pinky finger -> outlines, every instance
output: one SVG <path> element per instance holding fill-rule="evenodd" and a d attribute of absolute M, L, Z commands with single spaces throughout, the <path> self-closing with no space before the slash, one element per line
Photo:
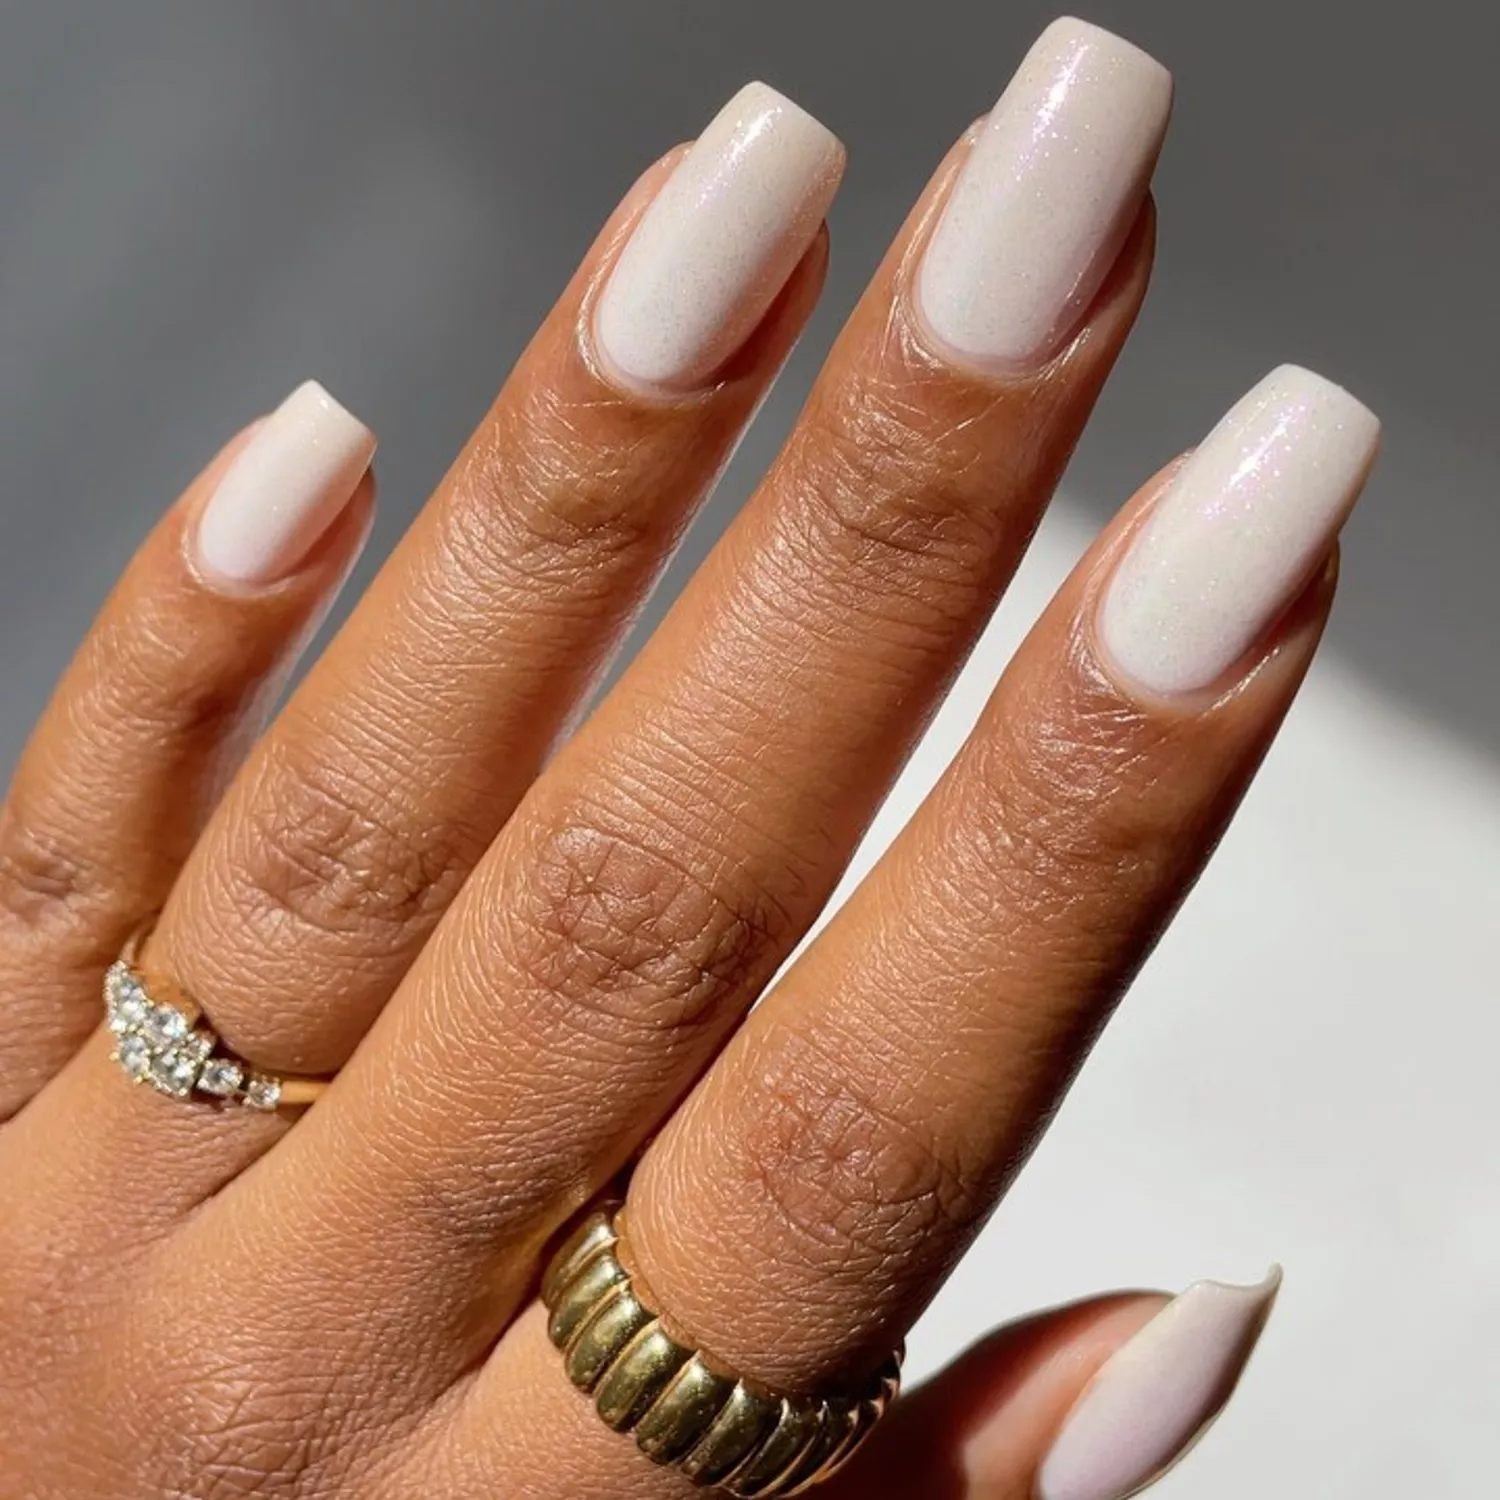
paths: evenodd
<path fill-rule="evenodd" d="M 1158 1479 L 1194 1445 L 1231 1399 L 1280 1289 L 1280 1272 L 1275 1270 L 1257 1287 L 1198 1282 L 1175 1299 L 1157 1292 L 1116 1292 L 1046 1311 L 998 1329 L 924 1384 L 901 1397 L 852 1461 L 833 1478 L 805 1492 L 824 1500 L 1124 1500 Z M 453 1500 L 478 1500 L 494 1494 L 525 1496 L 527 1500 L 688 1500 L 704 1493 L 675 1469 L 653 1465 L 627 1435 L 610 1430 L 565 1374 L 562 1359 L 547 1338 L 546 1313 L 535 1305 L 513 1325 L 488 1363 L 435 1412 L 426 1438 L 408 1446 L 399 1471 Z"/>
<path fill-rule="evenodd" d="M 373 501 L 373 435 L 316 384 L 296 390 L 270 418 L 236 437 L 192 484 L 134 557 L 65 673 L 22 755 L 0 813 L 0 1121 L 11 1116 L 59 1069 L 99 1019 L 98 979 L 132 928 L 158 908 L 242 749 L 355 559 L 368 528 Z"/>

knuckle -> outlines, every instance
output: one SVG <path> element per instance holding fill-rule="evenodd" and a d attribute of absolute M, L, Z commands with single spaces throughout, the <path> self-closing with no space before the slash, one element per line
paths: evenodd
<path fill-rule="evenodd" d="M 790 917 L 767 895 L 695 872 L 690 859 L 608 826 L 610 819 L 596 817 L 548 830 L 532 849 L 527 890 L 508 931 L 510 956 L 533 989 L 570 1029 L 591 1029 L 596 1041 L 623 1047 L 637 1045 L 643 1031 L 655 1039 L 690 1033 L 713 1020 L 727 999 L 756 987 L 790 930 Z"/>
<path fill-rule="evenodd" d="M 351 765 L 283 749 L 267 762 L 245 807 L 245 825 L 230 867 L 235 909 L 243 921 L 257 929 L 285 929 L 340 939 L 356 938 L 377 954 L 403 952 L 413 935 L 425 932 L 450 899 L 470 862 L 457 831 L 441 823 L 421 827 L 384 794 L 366 785 Z"/>
<path fill-rule="evenodd" d="M 809 409 L 791 452 L 793 490 L 804 498 L 803 514 L 818 543 L 858 568 L 915 570 L 938 581 L 969 582 L 982 560 L 993 553 L 1004 530 L 1002 510 L 993 503 L 997 482 L 989 464 L 981 494 L 972 479 L 976 469 L 968 425 L 933 416 L 920 393 L 868 376 Z"/>
<path fill-rule="evenodd" d="M 1098 897 L 1118 895 L 1137 885 L 1161 854 L 1161 830 L 1134 791 L 1138 779 L 1132 772 L 1142 748 L 1104 723 L 1080 723 L 1070 717 L 1022 725 L 1001 721 L 980 760 L 981 792 L 988 804 L 986 815 L 972 824 L 989 845 L 984 860 L 1017 910 L 1070 910 Z"/>
<path fill-rule="evenodd" d="M 0 925 L 29 935 L 43 929 L 71 929 L 87 923 L 93 916 L 114 904 L 115 890 L 104 872 L 71 841 L 59 833 L 47 831 L 45 820 L 30 818 L 11 801 L 0 809 Z"/>
<path fill-rule="evenodd" d="M 922 1128 L 913 1113 L 861 1081 L 869 1069 L 805 1035 L 782 1032 L 763 1065 L 757 1081 L 757 1107 L 738 1139 L 741 1167 L 751 1187 L 772 1209 L 781 1243 L 822 1276 L 867 1277 L 875 1268 L 910 1262 L 915 1251 L 935 1236 L 969 1224 L 979 1207 L 980 1172 L 961 1158 L 959 1147 Z"/>
<path fill-rule="evenodd" d="M 144 1464 L 155 1474 L 160 1492 L 177 1500 L 267 1500 L 329 1493 L 315 1481 L 324 1447 L 311 1424 L 289 1419 L 283 1391 L 271 1389 L 261 1373 L 226 1357 L 213 1367 L 177 1368 L 136 1384 L 132 1401 L 136 1428 L 150 1453 Z"/>
<path fill-rule="evenodd" d="M 109 685 L 96 688 L 85 700 L 86 712 L 114 721 L 134 742 L 191 746 L 219 744 L 232 732 L 254 700 L 257 683 L 279 658 L 281 642 L 274 634 L 247 631 L 225 618 L 195 618 L 194 629 L 184 631 L 175 600 L 142 600 L 128 629 L 117 635 L 92 639 L 84 649 L 92 653 L 94 675 Z"/>
<path fill-rule="evenodd" d="M 469 544 L 464 550 L 535 584 L 559 580 L 573 582 L 586 569 L 635 550 L 658 535 L 663 524 L 659 507 L 640 504 L 640 456 L 631 440 L 587 441 L 582 430 L 583 414 L 572 397 L 543 383 L 529 390 L 524 399 L 507 406 L 490 440 L 473 448 L 458 489 L 457 518 Z"/>
<path fill-rule="evenodd" d="M 331 1405 L 327 1381 L 297 1407 L 262 1343 L 210 1311 L 184 1310 L 162 1286 L 168 1280 L 155 1249 L 136 1247 L 104 1268 L 53 1248 L 50 1236 L 33 1236 L 29 1245 L 7 1232 L 0 1244 L 0 1308 L 5 1375 L 0 1372 L 0 1441 L 26 1424 L 34 1449 L 6 1449 L 5 1475 L 25 1484 L 25 1459 L 64 1467 L 31 1470 L 34 1480 L 66 1472 L 72 1482 L 66 1493 L 146 1493 L 176 1500 L 242 1500 L 246 1497 L 308 1497 L 334 1493 L 316 1482 L 324 1467 L 329 1423 L 320 1415 Z M 109 1418 L 108 1444 L 101 1442 L 100 1416 Z M 101 1351 L 80 1366 L 76 1353 Z"/>

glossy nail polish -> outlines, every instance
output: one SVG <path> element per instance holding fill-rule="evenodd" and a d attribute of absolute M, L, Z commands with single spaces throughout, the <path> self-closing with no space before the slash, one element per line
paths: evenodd
<path fill-rule="evenodd" d="M 598 303 L 593 334 L 605 366 L 628 385 L 689 392 L 707 384 L 756 327 L 815 238 L 841 178 L 846 153 L 837 138 L 807 112 L 763 83 L 751 83 L 736 94 L 694 143 L 645 212 L 625 246 Z"/>
<path fill-rule="evenodd" d="M 1282 1280 L 1277 1268 L 1264 1281 L 1250 1288 L 1200 1281 L 1176 1298 L 1101 1367 L 1069 1413 L 1041 1466 L 1036 1483 L 1037 1500 L 1124 1500 L 1155 1480 L 1183 1456 L 1228 1402 L 1269 1316 Z"/>
<path fill-rule="evenodd" d="M 958 177 L 918 272 L 917 297 L 920 314 L 936 343 L 957 360 L 999 372 L 1022 372 L 1043 364 L 1068 342 L 1111 267 L 1140 210 L 1167 126 L 1172 97 L 1171 75 L 1149 55 L 1107 31 L 1069 17 L 1054 22 L 1039 38 L 985 123 Z"/>
<path fill-rule="evenodd" d="M 1262 639 L 1322 563 L 1360 493 L 1378 448 L 1380 424 L 1369 410 L 1340 387 L 1305 369 L 1285 365 L 1268 375 L 1228 413 L 1181 467 L 1134 538 L 1108 587 L 1099 616 L 1098 639 L 1116 676 L 1152 695 L 1169 696 L 1211 688 Z"/>
<path fill-rule="evenodd" d="M 348 504 L 371 463 L 376 444 L 372 433 L 315 382 L 311 380 L 296 388 L 260 427 L 235 459 L 202 513 L 195 538 L 199 567 L 208 578 L 242 586 L 267 586 L 289 577 Z"/>

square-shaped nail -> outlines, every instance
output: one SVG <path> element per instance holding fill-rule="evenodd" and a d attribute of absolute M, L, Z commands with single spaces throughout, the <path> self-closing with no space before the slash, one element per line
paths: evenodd
<path fill-rule="evenodd" d="M 1047 362 L 1070 338 L 1118 255 L 1141 208 L 1168 123 L 1173 88 L 1168 71 L 1141 49 L 1095 26 L 1068 17 L 1054 22 L 1039 38 L 981 129 L 950 193 L 917 277 L 917 299 L 921 316 L 936 342 L 959 361 L 999 372 L 1024 372 Z"/>
<path fill-rule="evenodd" d="M 846 154 L 837 138 L 807 112 L 764 83 L 750 83 L 732 98 L 687 152 L 640 219 L 614 267 L 595 312 L 594 337 L 605 365 L 628 384 L 673 391 L 689 391 L 706 386 L 755 329 L 813 242 L 840 181 Z"/>
<path fill-rule="evenodd" d="M 1287 365 L 1273 371 L 1236 404 L 1172 477 L 1116 568 L 1100 609 L 1098 632 L 1106 656 L 1125 680 L 1165 697 L 1209 688 L 1251 651 L 1296 597 L 1328 552 L 1360 493 L 1377 451 L 1380 425 L 1375 415 L 1345 390 L 1309 370 Z"/>
<path fill-rule="evenodd" d="M 370 465 L 375 449 L 374 434 L 315 381 L 307 381 L 292 392 L 258 429 L 235 458 L 200 517 L 196 537 L 198 562 L 209 577 L 244 586 L 267 586 L 290 575 L 347 506 Z"/>

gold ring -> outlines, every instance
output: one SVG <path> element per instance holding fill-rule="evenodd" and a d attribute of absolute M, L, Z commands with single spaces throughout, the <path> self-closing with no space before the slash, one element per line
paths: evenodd
<path fill-rule="evenodd" d="M 197 1097 L 265 1112 L 303 1107 L 313 1102 L 328 1084 L 326 1080 L 275 1075 L 255 1068 L 225 1048 L 220 1038 L 204 1021 L 201 1009 L 175 985 L 147 977 L 137 965 L 140 950 L 150 924 L 134 933 L 104 979 L 104 996 L 109 1028 L 116 1038 L 111 1057 L 134 1083 L 145 1083 L 161 1093 L 183 1101 Z"/>
<path fill-rule="evenodd" d="M 778 1395 L 756 1382 L 723 1369 L 702 1352 L 680 1344 L 664 1330 L 657 1314 L 640 1302 L 618 1253 L 622 1230 L 618 1204 L 591 1213 L 556 1252 L 543 1279 L 542 1300 L 550 1314 L 549 1338 L 564 1356 L 566 1372 L 576 1386 L 589 1393 L 602 1420 L 615 1431 L 632 1433 L 640 1449 L 655 1462 L 677 1468 L 696 1484 L 717 1486 L 736 1497 L 791 1496 L 830 1478 L 855 1453 L 899 1391 L 902 1352 L 898 1349 L 864 1386 L 854 1391 L 822 1397 Z"/>

